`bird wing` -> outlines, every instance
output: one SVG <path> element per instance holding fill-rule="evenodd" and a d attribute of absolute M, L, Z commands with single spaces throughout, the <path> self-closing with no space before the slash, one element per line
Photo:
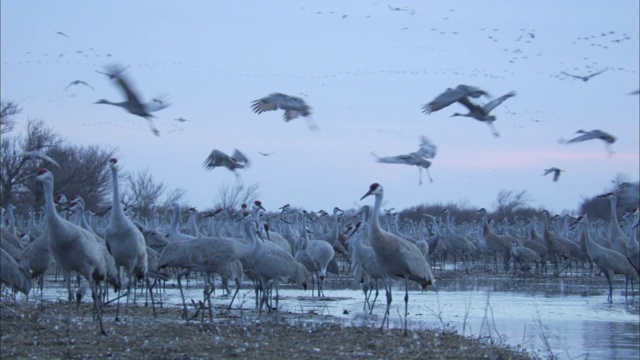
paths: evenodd
<path fill-rule="evenodd" d="M 483 90 L 477 87 L 468 85 L 460 84 L 455 88 L 461 91 L 467 96 L 474 97 L 472 98 L 477 98 L 484 95 L 485 96 L 490 96 L 490 94 Z"/>
<path fill-rule="evenodd" d="M 550 169 L 545 169 L 544 172 L 543 176 L 547 175 L 555 170 L 553 169 L 555 168 L 548 168 Z"/>
<path fill-rule="evenodd" d="M 278 108 L 277 93 L 276 94 L 272 94 L 266 97 L 256 100 L 252 104 L 252 110 L 259 114 L 263 112 L 268 111 L 277 110 Z"/>
<path fill-rule="evenodd" d="M 516 91 L 512 91 L 491 101 L 487 103 L 482 107 L 485 112 L 488 113 L 507 99 L 516 95 Z"/>
<path fill-rule="evenodd" d="M 573 143 L 585 141 L 597 138 L 599 136 L 595 135 L 594 135 L 593 131 L 591 131 L 583 134 L 572 139 L 567 141 L 567 143 Z"/>
<path fill-rule="evenodd" d="M 463 96 L 458 100 L 457 100 L 460 104 L 464 105 L 471 113 L 485 113 L 484 108 L 479 105 L 472 102 L 471 102 L 467 96 Z"/>
<path fill-rule="evenodd" d="M 146 110 L 146 109 L 140 100 L 140 98 L 136 93 L 131 84 L 123 75 L 122 70 L 116 74 L 112 73 L 116 81 L 117 81 L 118 87 L 126 97 L 128 102 L 131 106 L 141 110 Z"/>
<path fill-rule="evenodd" d="M 602 70 L 591 74 L 586 76 L 586 78 L 591 78 L 597 75 L 601 74 L 607 70 L 606 68 Z"/>
<path fill-rule="evenodd" d="M 554 175 L 553 180 L 554 182 L 558 181 L 559 177 L 561 173 L 561 170 L 556 168 L 555 170 L 554 168 Z"/>
<path fill-rule="evenodd" d="M 409 155 L 397 155 L 399 156 L 377 157 L 376 161 L 379 163 L 390 163 L 399 164 L 416 165 L 415 159 Z"/>
<path fill-rule="evenodd" d="M 563 71 L 561 73 L 567 76 L 579 79 L 583 79 L 583 77 L 581 76 L 570 74 L 567 73 Z"/>
<path fill-rule="evenodd" d="M 230 157 L 233 159 L 237 162 L 240 163 L 244 163 L 245 166 L 249 166 L 250 162 L 248 158 L 241 152 L 239 150 L 235 149 L 233 155 Z"/>
<path fill-rule="evenodd" d="M 420 145 L 419 150 L 415 153 L 422 157 L 431 159 L 435 157 L 437 150 L 437 148 L 433 142 L 425 136 L 421 136 L 420 141 Z"/>
<path fill-rule="evenodd" d="M 16 154 L 15 156 L 27 156 L 40 158 L 53 164 L 57 167 L 60 168 L 59 164 L 52 158 L 49 156 L 41 152 L 37 151 L 27 151 Z"/>
<path fill-rule="evenodd" d="M 93 87 L 86 82 L 81 80 L 76 80 L 77 85 L 78 84 L 82 84 L 92 89 L 92 90 L 96 90 Z"/>
<path fill-rule="evenodd" d="M 427 104 L 423 105 L 423 113 L 428 114 L 432 112 L 440 110 L 458 101 L 465 96 L 465 92 L 459 89 L 454 89 L 448 88 L 446 91 L 437 96 L 437 97 Z"/>
<path fill-rule="evenodd" d="M 203 163 L 203 165 L 208 171 L 216 167 L 222 166 L 226 166 L 229 162 L 229 156 L 220 150 L 214 149 L 206 159 Z"/>

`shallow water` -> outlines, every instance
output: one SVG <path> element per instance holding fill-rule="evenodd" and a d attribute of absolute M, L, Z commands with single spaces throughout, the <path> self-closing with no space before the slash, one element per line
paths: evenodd
<path fill-rule="evenodd" d="M 456 331 L 467 336 L 482 337 L 491 341 L 517 346 L 546 357 L 552 354 L 561 358 L 597 358 L 638 359 L 640 355 L 640 325 L 638 296 L 626 302 L 624 298 L 624 284 L 620 281 L 614 288 L 614 300 L 611 304 L 606 301 L 608 287 L 601 279 L 576 278 L 556 279 L 550 283 L 531 278 L 512 278 L 503 277 L 463 278 L 442 280 L 425 292 L 410 290 L 408 324 L 410 329 L 436 329 Z M 364 294 L 349 280 L 329 278 L 325 286 L 325 298 L 313 297 L 310 290 L 305 291 L 287 286 L 280 288 L 280 311 L 298 313 L 328 315 L 347 325 L 380 327 L 386 301 L 382 288 L 372 314 L 363 310 Z M 396 281 L 393 288 L 393 299 L 390 311 L 390 327 L 401 327 L 404 314 L 404 285 Z M 237 309 L 253 310 L 255 301 L 251 283 L 245 282 L 232 308 Z M 165 306 L 182 307 L 178 288 L 171 288 L 171 281 L 161 296 Z M 184 292 L 188 302 L 202 300 L 202 287 L 200 282 L 193 282 Z M 60 285 L 45 291 L 45 300 L 66 300 L 66 290 Z M 227 305 L 231 299 L 218 288 L 213 299 L 217 311 Z"/>

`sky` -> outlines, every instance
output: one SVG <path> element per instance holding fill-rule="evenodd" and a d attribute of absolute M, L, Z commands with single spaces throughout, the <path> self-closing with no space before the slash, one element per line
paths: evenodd
<path fill-rule="evenodd" d="M 399 210 L 423 204 L 448 204 L 493 209 L 498 191 L 527 191 L 531 205 L 556 212 L 577 210 L 582 200 L 604 192 L 619 173 L 636 182 L 640 172 L 639 95 L 628 95 L 639 87 L 639 3 L 635 1 L 413 1 L 391 2 L 351 1 L 77 1 L 6 1 L 0 3 L 0 87 L 2 99 L 16 101 L 22 109 L 14 135 L 23 130 L 28 119 L 41 119 L 72 144 L 116 147 L 122 171 L 148 171 L 170 188 L 186 189 L 185 201 L 203 211 L 218 202 L 220 187 L 258 184 L 259 198 L 270 212 L 285 204 L 312 210 L 349 209 L 373 203 L 371 198 L 359 201 L 374 181 L 385 187 L 384 207 Z M 517 94 L 492 111 L 500 137 L 494 138 L 486 125 L 471 118 L 449 116 L 466 110 L 460 103 L 425 116 L 421 107 L 448 88 L 460 84 L 478 86 L 496 97 L 515 90 Z M 113 63 L 123 64 L 144 100 L 160 95 L 171 97 L 171 106 L 155 113 L 160 136 L 153 136 L 145 120 L 111 105 L 92 104 L 99 99 L 123 101 L 121 93 L 105 76 L 96 72 Z M 302 117 L 285 123 L 281 110 L 255 114 L 250 103 L 275 91 L 303 98 L 310 106 L 319 131 L 310 131 Z M 417 151 L 420 136 L 427 136 L 438 148 L 429 170 L 434 182 L 423 173 L 424 183 L 419 186 L 416 166 L 376 163 L 372 153 L 385 157 Z M 201 165 L 213 148 L 231 154 L 236 148 L 250 158 L 251 165 L 236 175 L 222 167 L 207 172 Z M 600 129 L 618 137 L 609 157 L 601 140 L 561 145 L 559 138 L 571 139 L 579 129 Z M 549 166 L 565 169 L 557 183 L 542 173 Z M 606 69 L 586 82 L 563 74 L 586 75 Z M 74 80 L 82 80 L 93 86 L 67 86 Z"/>

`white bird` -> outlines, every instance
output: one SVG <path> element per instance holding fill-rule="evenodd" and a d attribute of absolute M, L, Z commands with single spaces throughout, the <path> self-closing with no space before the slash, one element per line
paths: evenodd
<path fill-rule="evenodd" d="M 302 98 L 279 93 L 274 93 L 257 100 L 252 103 L 252 109 L 255 113 L 260 114 L 266 111 L 274 111 L 280 109 L 285 110 L 283 117 L 285 121 L 289 121 L 299 116 L 306 117 L 308 127 L 312 130 L 317 130 L 318 128 L 310 117 L 311 113 L 311 109 Z"/>
<path fill-rule="evenodd" d="M 113 65 L 107 69 L 106 75 L 111 79 L 115 79 L 117 81 L 118 87 L 126 97 L 126 101 L 120 102 L 113 102 L 103 99 L 98 100 L 93 104 L 107 104 L 121 107 L 132 114 L 137 115 L 146 119 L 154 135 L 159 136 L 159 132 L 152 121 L 153 116 L 151 113 L 161 110 L 169 106 L 167 99 L 159 99 L 155 98 L 151 101 L 147 103 L 143 103 L 141 98 L 136 92 L 132 86 L 130 81 L 124 77 L 123 73 L 125 69 L 118 65 Z"/>
<path fill-rule="evenodd" d="M 249 166 L 250 162 L 248 158 L 241 152 L 239 150 L 235 149 L 232 156 L 230 156 L 219 150 L 214 149 L 206 159 L 203 163 L 204 169 L 211 170 L 215 168 L 223 166 L 237 174 L 235 169 L 243 169 Z"/>
<path fill-rule="evenodd" d="M 59 164 L 52 158 L 42 152 L 38 151 L 24 151 L 26 152 L 22 152 L 15 155 L 17 157 L 21 156 L 36 157 L 47 161 L 59 168 L 60 168 Z"/>
<path fill-rule="evenodd" d="M 379 223 L 380 209 L 384 195 L 384 191 L 381 185 L 375 183 L 370 186 L 368 191 L 360 200 L 370 195 L 375 195 L 375 200 L 372 212 L 368 236 L 369 242 L 375 253 L 379 263 L 382 269 L 386 274 L 387 279 L 385 287 L 387 300 L 387 306 L 381 327 L 384 327 L 385 320 L 389 319 L 389 310 L 392 300 L 390 279 L 393 277 L 403 278 L 405 282 L 405 313 L 404 332 L 407 333 L 408 300 L 409 296 L 408 292 L 409 280 L 413 280 L 419 284 L 424 292 L 428 285 L 432 284 L 434 280 L 429 263 L 420 251 L 416 245 L 396 235 L 382 229 Z"/>
<path fill-rule="evenodd" d="M 380 163 L 388 163 L 412 165 L 418 166 L 419 172 L 419 184 L 422 185 L 422 169 L 423 167 L 426 171 L 430 181 L 433 182 L 428 169 L 431 165 L 431 161 L 427 159 L 432 159 L 436 156 L 437 148 L 433 143 L 433 142 L 423 135 L 420 139 L 419 149 L 417 151 L 404 155 L 383 157 L 379 157 L 374 153 L 371 154 L 376 157 L 376 161 Z"/>
<path fill-rule="evenodd" d="M 553 181 L 556 182 L 558 181 L 560 175 L 564 170 L 554 167 L 550 167 L 552 168 L 545 169 L 544 172 L 543 176 L 553 173 Z"/>
<path fill-rule="evenodd" d="M 606 147 L 609 155 L 614 154 L 610 146 L 616 141 L 616 137 L 603 131 L 597 129 L 589 131 L 579 130 L 575 132 L 583 135 L 581 135 L 569 140 L 559 139 L 559 143 L 565 143 L 567 144 L 581 142 L 594 139 L 599 139 L 605 142 Z"/>
<path fill-rule="evenodd" d="M 80 80 L 76 80 L 71 82 L 70 82 L 68 86 L 64 89 L 65 91 L 70 87 L 74 85 L 81 85 L 81 84 L 86 86 L 94 90 L 94 88 L 90 85 L 84 81 Z"/>
<path fill-rule="evenodd" d="M 462 84 L 454 88 L 448 88 L 446 91 L 439 95 L 433 100 L 427 104 L 423 105 L 423 113 L 428 114 L 432 112 L 440 110 L 458 101 L 466 96 L 477 98 L 483 95 L 486 96 L 490 96 L 487 92 L 477 87 Z"/>
<path fill-rule="evenodd" d="M 479 121 L 486 123 L 490 128 L 495 138 L 500 136 L 492 124 L 496 119 L 495 115 L 489 115 L 491 111 L 507 99 L 516 95 L 516 92 L 512 91 L 500 97 L 494 99 L 484 105 L 480 105 L 472 103 L 467 96 L 462 97 L 458 102 L 465 106 L 469 111 L 467 114 L 455 113 L 451 117 L 460 116 L 471 117 Z"/>
<path fill-rule="evenodd" d="M 587 81 L 591 78 L 597 75 L 601 74 L 607 70 L 608 69 L 605 69 L 600 71 L 584 76 L 569 74 L 563 71 L 562 72 L 564 75 L 578 79 L 579 79 L 586 82 Z"/>

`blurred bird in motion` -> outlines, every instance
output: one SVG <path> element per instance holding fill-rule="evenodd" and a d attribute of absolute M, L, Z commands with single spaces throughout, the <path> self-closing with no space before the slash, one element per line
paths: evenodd
<path fill-rule="evenodd" d="M 616 137 L 603 131 L 597 129 L 589 131 L 579 130 L 575 133 L 583 134 L 567 141 L 562 138 L 559 139 L 559 143 L 567 144 L 581 142 L 594 139 L 599 139 L 605 142 L 605 146 L 608 152 L 609 157 L 615 153 L 612 150 L 611 145 L 616 141 Z"/>
<path fill-rule="evenodd" d="M 59 164 L 52 158 L 49 156 L 41 152 L 37 151 L 26 151 L 16 154 L 15 153 L 15 157 L 22 157 L 20 156 L 29 157 L 34 157 L 39 158 L 48 162 L 56 166 L 56 167 L 60 168 Z"/>
<path fill-rule="evenodd" d="M 550 167 L 552 168 L 545 169 L 544 172 L 543 176 L 545 176 L 551 173 L 553 173 L 553 181 L 556 182 L 558 181 L 560 175 L 564 170 L 554 167 Z"/>
<path fill-rule="evenodd" d="M 439 95 L 433 100 L 423 106 L 423 113 L 428 114 L 442 109 L 460 100 L 465 97 L 479 98 L 481 96 L 489 97 L 490 95 L 485 91 L 477 87 L 462 84 L 454 88 L 449 88 Z"/>
<path fill-rule="evenodd" d="M 466 114 L 456 113 L 450 116 L 460 116 L 471 117 L 488 125 L 494 136 L 499 138 L 499 134 L 493 125 L 493 123 L 496 119 L 496 115 L 490 115 L 491 111 L 507 99 L 516 95 L 516 92 L 512 91 L 504 95 L 494 99 L 483 105 L 476 104 L 470 101 L 469 97 L 465 96 L 458 100 L 458 102 L 466 107 L 470 111 Z"/>
<path fill-rule="evenodd" d="M 289 121 L 299 116 L 304 117 L 310 130 L 314 131 L 319 129 L 310 117 L 311 113 L 311 109 L 302 98 L 287 95 L 280 93 L 274 93 L 252 102 L 252 109 L 255 113 L 260 114 L 266 111 L 274 111 L 280 109 L 284 110 L 283 117 L 285 121 Z"/>
<path fill-rule="evenodd" d="M 167 108 L 169 105 L 167 97 L 159 97 L 153 98 L 151 102 L 146 103 L 142 102 L 141 98 L 134 89 L 130 80 L 125 77 L 123 73 L 127 68 L 117 64 L 105 66 L 106 72 L 98 72 L 108 76 L 109 79 L 116 80 L 117 88 L 126 96 L 126 101 L 118 102 L 113 102 L 103 99 L 98 100 L 93 104 L 108 104 L 120 107 L 132 114 L 137 115 L 146 119 L 153 134 L 159 137 L 159 133 L 152 120 L 153 116 L 151 113 Z"/>
<path fill-rule="evenodd" d="M 205 160 L 203 164 L 206 170 L 211 170 L 217 167 L 225 167 L 237 175 L 236 169 L 243 169 L 249 166 L 250 162 L 248 158 L 241 152 L 239 150 L 235 149 L 231 157 L 220 150 L 214 149 L 210 154 Z"/>
<path fill-rule="evenodd" d="M 372 155 L 376 158 L 376 162 L 383 163 L 404 164 L 417 166 L 419 170 L 419 184 L 422 185 L 422 169 L 425 169 L 429 178 L 430 182 L 433 182 L 428 169 L 431 165 L 431 161 L 427 160 L 435 157 L 437 148 L 427 137 L 423 136 L 420 139 L 419 149 L 417 151 L 404 155 L 381 157 L 372 152 Z"/>

